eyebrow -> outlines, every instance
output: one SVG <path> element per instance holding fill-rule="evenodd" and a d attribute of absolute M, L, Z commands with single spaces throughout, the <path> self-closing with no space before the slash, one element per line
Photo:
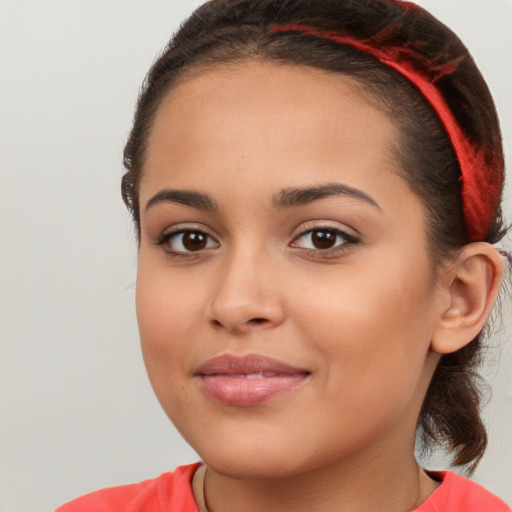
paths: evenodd
<path fill-rule="evenodd" d="M 329 197 L 343 195 L 352 197 L 362 201 L 380 210 L 382 209 L 372 197 L 358 189 L 339 183 L 329 183 L 327 184 L 310 187 L 296 188 L 289 188 L 281 190 L 273 199 L 273 206 L 278 209 L 291 208 L 308 204 L 317 200 Z M 218 210 L 218 205 L 214 198 L 207 194 L 201 192 L 189 190 L 165 189 L 160 191 L 150 198 L 146 204 L 145 211 L 161 203 L 171 203 L 180 204 L 204 211 L 213 211 Z"/>
<path fill-rule="evenodd" d="M 360 190 L 340 183 L 329 183 L 323 185 L 301 188 L 288 188 L 283 190 L 274 198 L 273 203 L 274 207 L 279 208 L 290 208 L 305 205 L 317 200 L 329 197 L 342 195 L 349 196 L 362 201 L 380 210 L 382 209 L 372 197 Z"/>
<path fill-rule="evenodd" d="M 218 208 L 216 201 L 209 195 L 204 193 L 188 190 L 181 190 L 165 189 L 160 191 L 148 200 L 145 207 L 145 211 L 161 203 L 176 203 L 191 207 L 196 209 L 208 211 L 217 210 Z"/>

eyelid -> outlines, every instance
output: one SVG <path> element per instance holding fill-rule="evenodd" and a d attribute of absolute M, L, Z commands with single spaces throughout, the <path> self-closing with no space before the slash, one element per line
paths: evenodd
<path fill-rule="evenodd" d="M 154 238 L 155 243 L 160 239 L 170 235 L 185 231 L 195 231 L 202 232 L 212 237 L 212 238 L 216 238 L 211 232 L 213 231 L 207 226 L 201 223 L 193 222 L 178 222 L 178 223 L 169 225 L 162 229 L 160 229 L 158 233 Z"/>
<path fill-rule="evenodd" d="M 309 232 L 314 231 L 326 230 L 338 232 L 346 236 L 351 239 L 359 239 L 361 235 L 358 230 L 336 221 L 320 220 L 312 220 L 301 223 L 298 227 L 293 230 L 291 237 L 295 239 Z"/>
<path fill-rule="evenodd" d="M 167 228 L 153 240 L 154 245 L 163 246 L 174 237 L 188 232 L 199 233 L 214 241 L 215 245 L 213 246 L 208 246 L 202 249 L 196 251 L 176 250 L 169 249 L 166 251 L 168 254 L 180 256 L 197 255 L 208 249 L 210 249 L 221 246 L 216 237 L 211 234 L 209 229 L 206 226 L 198 224 L 194 224 L 180 223 L 181 224 L 174 225 Z"/>
<path fill-rule="evenodd" d="M 335 256 L 340 253 L 348 250 L 355 245 L 360 242 L 360 238 L 359 233 L 355 234 L 354 230 L 338 223 L 326 221 L 310 221 L 303 224 L 295 230 L 290 246 L 302 251 L 325 257 L 330 256 Z M 301 238 L 316 231 L 330 231 L 343 238 L 342 242 L 337 244 L 332 247 L 324 249 L 316 248 L 300 247 L 296 242 Z"/>

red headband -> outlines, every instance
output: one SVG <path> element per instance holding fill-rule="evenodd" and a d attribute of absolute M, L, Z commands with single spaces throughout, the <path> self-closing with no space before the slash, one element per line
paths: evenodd
<path fill-rule="evenodd" d="M 462 58 L 443 65 L 430 67 L 429 74 L 434 73 L 433 77 L 423 73 L 414 66 L 413 62 L 418 60 L 417 54 L 412 50 L 401 46 L 379 45 L 393 29 L 392 27 L 374 38 L 371 42 L 360 40 L 348 35 L 342 35 L 334 31 L 323 30 L 307 25 L 288 24 L 276 26 L 269 33 L 298 31 L 305 35 L 311 35 L 354 47 L 358 50 L 375 57 L 382 63 L 396 70 L 416 86 L 433 108 L 444 126 L 454 148 L 461 170 L 463 211 L 469 241 L 477 241 L 485 239 L 494 219 L 496 208 L 499 202 L 503 177 L 503 167 L 497 173 L 491 172 L 484 153 L 481 149 L 474 147 L 459 125 L 455 117 L 435 83 L 438 79 L 455 71 Z M 405 2 L 401 2 L 407 10 L 414 9 L 416 5 Z"/>

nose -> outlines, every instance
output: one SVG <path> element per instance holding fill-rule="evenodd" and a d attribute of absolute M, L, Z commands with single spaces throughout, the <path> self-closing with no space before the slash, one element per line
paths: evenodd
<path fill-rule="evenodd" d="M 206 311 L 207 319 L 212 326 L 217 329 L 224 329 L 233 334 L 243 335 L 257 329 L 273 327 L 283 323 L 285 316 L 285 310 L 282 298 L 282 289 L 269 261 L 252 251 L 246 250 L 233 254 L 223 263 L 223 267 L 217 276 L 211 300 Z"/>

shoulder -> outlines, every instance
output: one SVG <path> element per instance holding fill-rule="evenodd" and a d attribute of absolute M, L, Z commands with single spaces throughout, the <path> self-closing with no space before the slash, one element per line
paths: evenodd
<path fill-rule="evenodd" d="M 193 476 L 199 464 L 190 465 L 178 467 L 174 472 L 165 473 L 154 479 L 144 481 L 139 483 L 108 488 L 91 493 L 76 499 L 58 508 L 55 512 L 117 512 L 121 511 L 130 512 L 170 512 L 174 511 L 197 512 L 197 508 L 193 495 L 191 484 Z"/>
<path fill-rule="evenodd" d="M 500 499 L 478 484 L 453 472 L 446 471 L 444 472 L 431 472 L 430 474 L 435 478 L 441 481 L 441 485 L 437 489 L 423 505 L 414 512 L 512 512 L 512 509 Z"/>

